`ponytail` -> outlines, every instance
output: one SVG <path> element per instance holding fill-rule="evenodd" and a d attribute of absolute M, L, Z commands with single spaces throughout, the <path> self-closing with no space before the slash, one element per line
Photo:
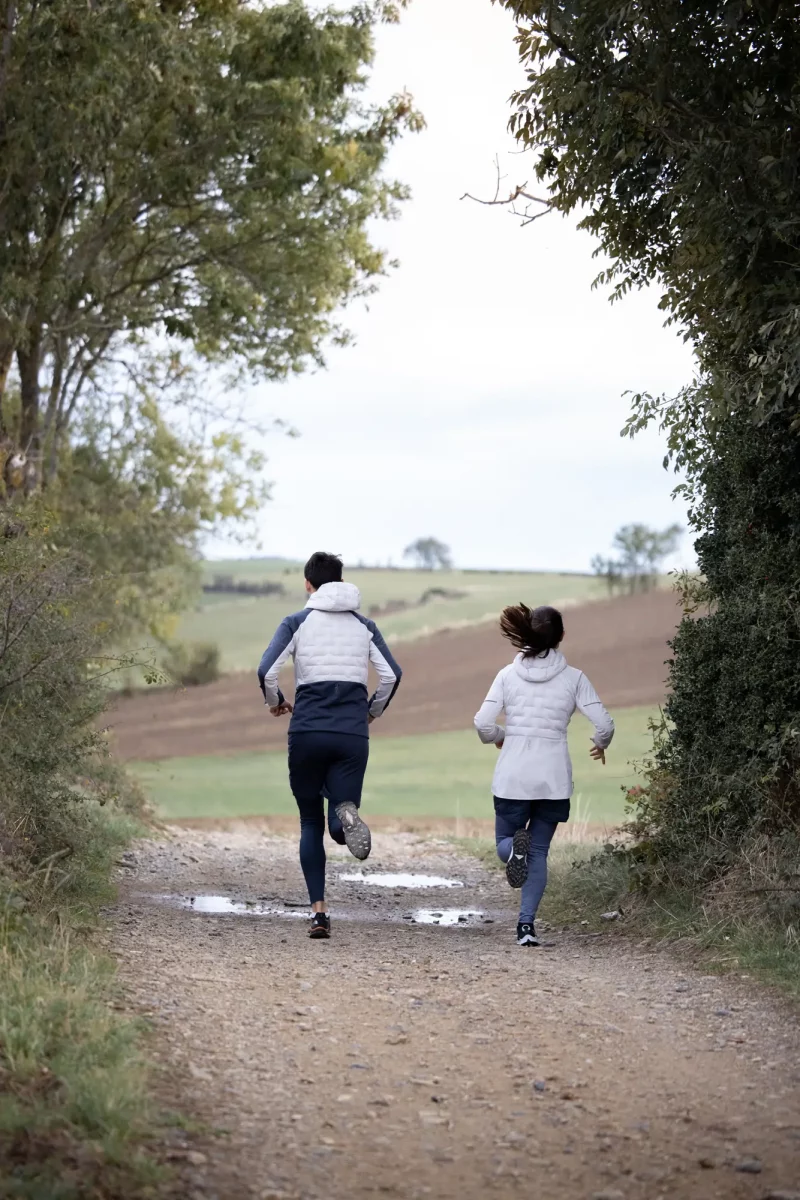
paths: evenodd
<path fill-rule="evenodd" d="M 559 611 L 547 605 L 532 610 L 523 603 L 503 609 L 500 619 L 500 626 L 503 636 L 522 652 L 525 658 L 531 658 L 548 652 L 559 645 L 564 635 L 563 619 Z"/>

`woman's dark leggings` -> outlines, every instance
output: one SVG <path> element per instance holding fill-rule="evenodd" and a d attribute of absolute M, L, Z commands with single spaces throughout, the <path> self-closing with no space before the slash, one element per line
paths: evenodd
<path fill-rule="evenodd" d="M 519 921 L 523 923 L 533 923 L 547 883 L 547 860 L 550 846 L 559 822 L 569 818 L 569 801 L 520 801 L 495 798 L 494 803 L 495 808 L 496 844 L 498 857 L 505 863 L 511 855 L 513 835 L 520 829 L 527 828 L 530 834 L 530 847 L 528 857 L 528 874 L 522 889 Z"/>
<path fill-rule="evenodd" d="M 300 813 L 300 860 L 311 904 L 324 900 L 326 857 L 324 845 L 325 817 L 324 799 L 328 799 L 328 826 L 331 837 L 339 844 L 345 845 L 344 831 L 335 811 L 336 806 L 348 801 L 360 807 L 363 782 L 369 755 L 369 739 L 363 736 L 320 732 L 289 734 L 289 769 L 290 785 Z"/>

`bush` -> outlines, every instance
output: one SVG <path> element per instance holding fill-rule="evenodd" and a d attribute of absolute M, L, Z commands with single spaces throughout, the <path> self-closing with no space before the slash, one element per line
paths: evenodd
<path fill-rule="evenodd" d="M 703 531 L 696 543 L 702 578 L 682 581 L 686 614 L 673 641 L 669 697 L 642 793 L 633 804 L 640 870 L 651 881 L 680 878 L 689 888 L 716 878 L 742 860 L 743 848 L 755 839 L 797 829 L 800 819 L 800 441 L 787 418 L 777 416 L 757 429 L 743 418 L 730 418 L 709 441 L 697 476 L 698 500 L 692 522 Z M 710 606 L 706 615 L 689 615 L 700 603 Z"/>
<path fill-rule="evenodd" d="M 32 513 L 0 533 L 0 991 L 0 1174 L 6 1195 L 37 1200 L 42 1197 L 151 1196 L 157 1169 L 141 1148 L 153 1125 L 146 1098 L 146 1069 L 138 1049 L 139 1029 L 114 1011 L 113 963 L 94 951 L 84 935 L 94 928 L 101 906 L 112 899 L 111 864 L 140 827 L 133 817 L 144 810 L 140 795 L 109 756 L 99 720 L 107 699 L 106 677 L 116 665 L 107 648 L 116 637 L 113 582 L 95 578 L 81 554 L 52 545 L 50 524 Z"/>
<path fill-rule="evenodd" d="M 84 560 L 75 552 L 56 548 L 48 541 L 49 524 L 32 522 L 0 538 L 0 778 L 0 831 L 5 849 L 22 868 L 26 862 L 33 867 L 56 854 L 62 864 L 77 850 L 82 834 L 82 810 L 89 801 L 104 803 L 128 791 L 124 778 L 112 763 L 98 721 L 107 701 L 106 679 L 115 665 L 107 648 L 114 636 L 113 596 L 108 585 L 93 578 Z"/>
<path fill-rule="evenodd" d="M 173 680 L 185 687 L 201 686 L 217 681 L 221 675 L 219 647 L 213 643 L 195 643 L 191 644 L 175 643 L 170 648 L 169 656 L 163 662 L 164 670 Z"/>

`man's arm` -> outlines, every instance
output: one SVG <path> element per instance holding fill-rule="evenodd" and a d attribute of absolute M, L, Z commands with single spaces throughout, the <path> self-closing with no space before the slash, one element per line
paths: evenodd
<path fill-rule="evenodd" d="M 283 666 L 294 650 L 296 630 L 290 618 L 286 618 L 278 628 L 262 658 L 258 670 L 258 679 L 266 704 L 271 708 L 281 707 L 287 702 L 278 684 L 278 677 Z"/>
<path fill-rule="evenodd" d="M 399 686 L 402 676 L 402 671 L 391 654 L 377 626 L 370 622 L 369 627 L 372 634 L 370 645 L 370 660 L 373 664 L 379 677 L 379 685 L 369 702 L 369 715 L 371 720 L 375 719 L 385 712 Z"/>

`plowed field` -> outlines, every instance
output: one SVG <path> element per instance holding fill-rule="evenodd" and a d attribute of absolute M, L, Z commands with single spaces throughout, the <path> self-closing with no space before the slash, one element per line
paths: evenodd
<path fill-rule="evenodd" d="M 254 662 L 252 674 L 229 676 L 207 687 L 182 690 L 151 690 L 120 701 L 110 718 L 113 739 L 122 758 L 144 760 L 280 748 L 285 745 L 286 721 L 272 719 L 265 709 L 257 684 Z M 565 611 L 566 636 L 563 648 L 568 660 L 587 674 L 610 709 L 660 703 L 664 697 L 668 642 L 681 615 L 673 592 L 658 591 L 647 594 L 596 602 Z M 447 632 L 393 647 L 404 672 L 402 685 L 386 716 L 372 727 L 377 736 L 399 736 L 468 728 L 496 672 L 512 658 L 512 651 L 492 623 Z M 290 676 L 283 690 L 292 695 Z M 264 630 L 265 646 L 274 631 Z"/>

